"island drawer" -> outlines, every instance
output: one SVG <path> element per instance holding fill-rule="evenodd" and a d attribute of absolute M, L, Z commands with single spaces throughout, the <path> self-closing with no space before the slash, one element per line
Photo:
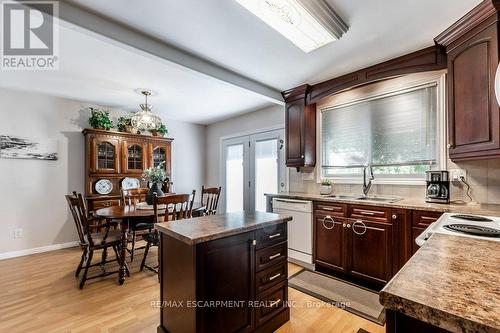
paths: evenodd
<path fill-rule="evenodd" d="M 256 233 L 256 248 L 257 250 L 273 245 L 283 242 L 287 240 L 287 223 L 279 223 L 281 224 L 271 225 L 259 230 Z M 293 221 L 288 222 L 293 224 Z"/>
<path fill-rule="evenodd" d="M 412 223 L 414 227 L 426 228 L 431 224 L 437 220 L 442 214 L 441 212 L 421 211 L 413 211 L 412 218 Z"/>
<path fill-rule="evenodd" d="M 384 222 L 388 223 L 391 222 L 390 216 L 390 208 L 369 206 L 350 205 L 349 216 L 354 219 L 359 219 L 377 222 Z"/>
<path fill-rule="evenodd" d="M 255 284 L 256 293 L 259 293 L 283 281 L 286 281 L 287 277 L 287 262 L 285 261 L 280 263 L 261 271 L 256 274 Z"/>
<path fill-rule="evenodd" d="M 314 207 L 314 214 L 325 215 L 341 217 L 345 217 L 347 212 L 347 205 L 345 204 L 336 203 L 320 202 L 315 202 Z"/>
<path fill-rule="evenodd" d="M 256 317 L 256 326 L 259 326 L 267 321 L 276 315 L 276 314 L 285 309 L 287 304 L 285 303 L 288 298 L 288 292 L 287 283 L 280 283 L 280 284 L 261 294 L 257 296 Z"/>
<path fill-rule="evenodd" d="M 256 271 L 260 271 L 280 262 L 286 261 L 287 255 L 287 242 L 282 242 L 282 243 L 256 251 Z"/>

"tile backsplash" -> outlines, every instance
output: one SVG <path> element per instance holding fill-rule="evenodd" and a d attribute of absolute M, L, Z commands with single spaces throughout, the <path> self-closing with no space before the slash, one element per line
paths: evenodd
<path fill-rule="evenodd" d="M 470 194 L 474 202 L 481 203 L 500 204 L 500 159 L 487 160 L 469 161 L 457 163 L 448 160 L 447 165 L 448 170 L 453 169 L 466 169 L 467 173 L 467 183 L 471 186 Z M 421 185 L 417 186 L 393 185 L 373 185 L 370 194 L 387 195 L 392 195 L 415 198 L 425 198 L 425 186 Z M 317 184 L 315 180 L 303 180 L 301 172 L 297 172 L 295 168 L 290 169 L 289 192 L 296 192 L 319 193 L 321 184 Z M 466 186 L 460 182 L 451 182 L 451 201 L 457 201 L 461 200 L 466 201 L 470 200 L 466 195 Z M 334 193 L 357 194 L 362 193 L 362 185 L 334 184 Z"/>

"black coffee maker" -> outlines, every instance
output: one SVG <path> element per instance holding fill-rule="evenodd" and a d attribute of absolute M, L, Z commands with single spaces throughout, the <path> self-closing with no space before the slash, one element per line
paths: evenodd
<path fill-rule="evenodd" d="M 426 171 L 426 185 L 427 183 L 426 192 L 426 202 L 435 203 L 443 203 L 448 204 L 450 201 L 450 188 L 449 175 L 448 171 Z"/>

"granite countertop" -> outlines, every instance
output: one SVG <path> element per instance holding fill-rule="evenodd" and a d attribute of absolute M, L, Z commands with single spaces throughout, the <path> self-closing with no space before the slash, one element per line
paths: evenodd
<path fill-rule="evenodd" d="M 201 243 L 258 229 L 271 225 L 284 223 L 293 219 L 288 216 L 271 213 L 259 212 L 236 212 L 219 215 L 213 215 L 194 218 L 160 223 L 156 224 L 155 228 L 164 233 L 172 237 L 191 245 Z"/>
<path fill-rule="evenodd" d="M 434 234 L 429 239 L 383 289 L 380 294 L 380 302 L 386 308 L 400 312 L 417 319 L 453 332 L 500 332 L 500 242 L 463 237 L 438 234 Z"/>
<path fill-rule="evenodd" d="M 333 202 L 373 206 L 397 208 L 442 212 L 466 213 L 482 215 L 500 216 L 500 205 L 488 204 L 479 204 L 475 203 L 461 204 L 456 203 L 448 204 L 427 203 L 423 198 L 402 198 L 402 200 L 393 203 L 381 202 L 375 202 L 354 200 L 333 198 L 314 193 L 288 192 L 289 193 L 271 194 L 264 194 L 270 197 L 285 198 L 301 200 L 309 200 L 327 202 Z"/>

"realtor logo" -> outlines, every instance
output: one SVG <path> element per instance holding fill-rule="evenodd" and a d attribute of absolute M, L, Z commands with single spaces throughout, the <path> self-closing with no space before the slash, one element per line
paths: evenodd
<path fill-rule="evenodd" d="M 2 44 L 0 69 L 4 70 L 58 70 L 58 25 L 59 3 L 56 1 L 25 1 L 21 2 L 3 1 L 0 6 L 1 10 L 2 29 L 1 34 L 1 43 Z"/>

